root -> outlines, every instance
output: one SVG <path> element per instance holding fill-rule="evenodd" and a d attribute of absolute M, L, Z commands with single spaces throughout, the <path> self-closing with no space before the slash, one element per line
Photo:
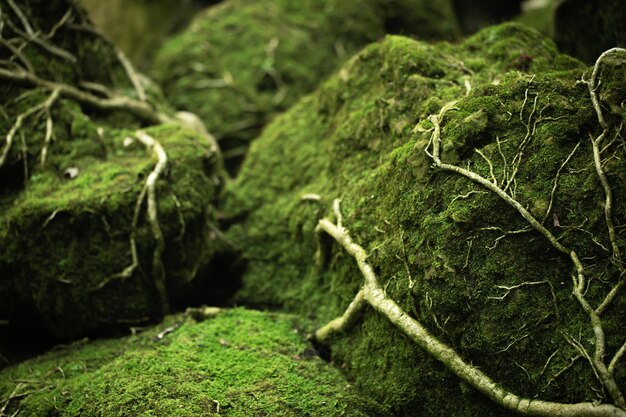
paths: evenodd
<path fill-rule="evenodd" d="M 491 379 L 478 368 L 464 361 L 458 353 L 429 332 L 424 326 L 405 312 L 391 299 L 386 294 L 380 284 L 372 266 L 367 263 L 367 253 L 361 246 L 353 242 L 348 230 L 343 227 L 338 220 L 336 224 L 323 217 L 318 224 L 318 229 L 325 232 L 335 239 L 355 260 L 364 278 L 364 284 L 344 314 L 318 330 L 315 335 L 320 336 L 317 341 L 326 341 L 334 334 L 347 330 L 357 319 L 365 304 L 368 304 L 402 331 L 419 346 L 446 366 L 449 370 L 496 403 L 509 410 L 525 415 L 560 417 L 582 417 L 599 416 L 626 417 L 626 411 L 613 405 L 586 403 L 566 404 L 521 397 L 510 392 Z M 340 220 L 339 201 L 335 200 L 334 209 L 336 218 Z"/>
<path fill-rule="evenodd" d="M 61 91 L 55 87 L 52 91 L 49 97 L 43 102 L 26 110 L 22 113 L 18 115 L 12 127 L 5 137 L 5 145 L 0 156 L 0 168 L 5 164 L 15 136 L 21 127 L 25 119 L 34 114 L 41 111 L 46 112 L 48 118 L 44 148 L 42 150 L 42 166 L 45 161 L 45 156 L 52 132 L 52 128 L 49 113 L 51 107 L 59 97 Z"/>
<path fill-rule="evenodd" d="M 156 156 L 157 162 L 154 168 L 147 178 L 143 188 L 136 201 L 131 227 L 130 237 L 131 259 L 131 264 L 122 271 L 108 277 L 96 286 L 93 291 L 98 290 L 115 280 L 124 280 L 130 278 L 139 266 L 136 237 L 141 210 L 144 200 L 147 204 L 146 214 L 155 243 L 152 260 L 152 276 L 157 293 L 162 315 L 169 314 L 169 302 L 167 293 L 165 269 L 162 259 L 163 252 L 165 248 L 165 240 L 158 219 L 158 206 L 156 192 L 156 183 L 163 174 L 167 166 L 168 160 L 167 155 L 161 144 L 142 130 L 135 132 L 135 137 L 152 153 Z"/>
<path fill-rule="evenodd" d="M 596 62 L 590 79 L 587 84 L 592 103 L 596 113 L 598 121 L 602 129 L 601 133 L 596 139 L 591 139 L 593 151 L 593 157 L 597 175 L 602 185 L 605 195 L 604 211 L 608 234 L 612 249 L 614 262 L 623 272 L 624 268 L 621 259 L 621 252 L 617 242 L 616 234 L 612 216 L 612 211 L 613 201 L 612 190 L 602 164 L 600 149 L 603 141 L 610 131 L 610 127 L 604 117 L 599 100 L 597 92 L 599 85 L 599 79 L 600 69 L 607 56 L 616 53 L 626 53 L 626 49 L 620 48 L 612 48 L 600 55 Z"/>
<path fill-rule="evenodd" d="M 553 182 L 550 194 L 550 203 L 541 223 L 515 198 L 516 176 L 520 169 L 525 149 L 530 142 L 540 121 L 557 119 L 542 116 L 543 108 L 537 111 L 538 95 L 535 95 L 529 116 L 524 119 L 524 109 L 529 100 L 529 87 L 525 93 L 524 102 L 520 111 L 520 119 L 526 127 L 526 134 L 518 146 L 515 157 L 509 164 L 502 151 L 501 142 L 497 138 L 498 150 L 504 162 L 503 180 L 500 187 L 491 162 L 484 154 L 477 152 L 487 163 L 489 168 L 489 179 L 466 168 L 446 163 L 441 160 L 441 122 L 447 112 L 453 110 L 457 102 L 445 104 L 438 114 L 429 117 L 433 127 L 430 140 L 425 150 L 436 168 L 462 176 L 492 192 L 509 205 L 527 222 L 529 227 L 543 236 L 555 250 L 568 257 L 573 266 L 572 291 L 578 303 L 589 319 L 590 326 L 594 334 L 594 350 L 591 354 L 581 343 L 565 333 L 564 338 L 581 354 L 564 369 L 568 369 L 580 357 L 586 358 L 602 387 L 599 391 L 594 389 L 602 400 L 606 391 L 613 403 L 599 405 L 592 403 L 564 404 L 519 397 L 498 385 L 480 370 L 465 362 L 457 353 L 434 336 L 416 320 L 411 317 L 389 298 L 380 286 L 371 266 L 367 262 L 367 255 L 363 248 L 353 242 L 348 232 L 342 225 L 337 200 L 333 208 L 337 219 L 336 225 L 326 219 L 320 219 L 318 228 L 332 236 L 349 253 L 354 257 L 366 282 L 344 314 L 318 330 L 319 340 L 328 340 L 331 334 L 344 331 L 356 321 L 357 314 L 368 304 L 385 316 L 428 353 L 445 364 L 451 371 L 482 393 L 505 408 L 522 414 L 544 416 L 626 416 L 626 401 L 613 376 L 617 363 L 626 353 L 626 342 L 617 351 L 607 367 L 605 362 L 606 348 L 606 337 L 600 316 L 616 297 L 626 282 L 626 272 L 622 259 L 612 215 L 613 195 L 603 164 L 602 153 L 609 145 L 602 147 L 603 140 L 611 130 L 603 115 L 597 93 L 600 66 L 607 55 L 626 50 L 615 48 L 601 55 L 595 65 L 591 78 L 588 82 L 589 92 L 602 132 L 596 139 L 592 138 L 593 162 L 605 196 L 604 209 L 607 232 L 611 245 L 611 261 L 620 271 L 618 280 L 595 310 L 585 296 L 588 285 L 585 268 L 578 253 L 560 241 L 544 224 L 552 210 L 560 173 L 573 157 L 581 144 L 575 146 L 558 170 Z M 513 286 L 498 286 L 504 291 L 501 295 L 488 298 L 503 300 L 513 291 L 523 286 L 533 286 L 550 282 L 546 281 L 529 281 Z M 556 353 L 556 352 L 547 359 L 542 375 Z M 561 374 L 563 369 L 549 381 L 548 385 Z"/>
<path fill-rule="evenodd" d="M 139 119 L 150 124 L 159 124 L 174 121 L 172 117 L 156 110 L 146 102 L 137 100 L 124 96 L 115 96 L 102 98 L 67 84 L 47 80 L 25 71 L 16 71 L 0 68 L 0 78 L 5 80 L 28 85 L 32 87 L 39 87 L 51 91 L 58 90 L 61 96 L 74 100 L 84 105 L 93 109 L 109 112 L 116 111 L 124 111 L 130 113 Z"/>
<path fill-rule="evenodd" d="M 163 173 L 167 165 L 168 159 L 165 151 L 161 144 L 143 131 L 136 131 L 136 138 L 145 145 L 147 149 L 155 154 L 157 158 L 157 163 L 152 171 L 149 175 L 146 181 L 147 195 L 147 214 L 151 229 L 155 242 L 152 264 L 152 274 L 159 298 L 162 314 L 165 315 L 169 313 L 169 303 L 167 294 L 165 270 L 162 259 L 162 255 L 165 247 L 165 240 L 158 219 L 158 209 L 156 193 L 156 182 Z"/>

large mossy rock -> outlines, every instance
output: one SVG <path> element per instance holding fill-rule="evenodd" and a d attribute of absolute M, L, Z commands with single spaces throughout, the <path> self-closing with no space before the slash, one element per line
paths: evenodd
<path fill-rule="evenodd" d="M 260 416 L 386 416 L 384 409 L 371 400 L 360 397 L 339 371 L 320 359 L 304 340 L 300 326 L 305 322 L 290 315 L 257 312 L 241 309 L 225 310 L 215 317 L 197 323 L 179 316 L 169 316 L 162 325 L 123 339 L 80 342 L 56 349 L 46 354 L 0 372 L 0 402 L 8 415 L 35 417 L 55 415 L 68 416 L 178 416 L 182 417 L 211 416 L 237 417 Z M 160 333 L 165 327 L 173 331 Z"/>
<path fill-rule="evenodd" d="M 248 141 L 257 136 L 260 130 L 275 114 L 288 108 L 300 97 L 314 89 L 318 83 L 348 57 L 366 44 L 379 39 L 387 32 L 400 32 L 428 39 L 451 39 L 458 36 L 458 30 L 450 2 L 368 0 L 364 2 L 349 2 L 338 0 L 275 1 L 243 0 L 228 0 L 197 16 L 186 31 L 168 41 L 157 54 L 153 74 L 174 106 L 198 114 L 204 121 L 209 131 L 219 139 L 227 157 L 232 156 L 236 160 L 244 153 Z"/>
<path fill-rule="evenodd" d="M 221 167 L 217 151 L 208 138 L 179 126 L 158 93 L 139 73 L 135 82 L 114 47 L 94 30 L 82 10 L 71 1 L 32 1 L 2 3 L 3 39 L 0 90 L 0 130 L 2 137 L 0 156 L 0 321 L 12 323 L 25 323 L 58 339 L 74 338 L 113 327 L 142 322 L 158 317 L 167 310 L 167 304 L 178 302 L 202 285 L 196 275 L 210 255 L 211 225 L 211 205 L 220 187 Z M 154 190 L 154 207 L 162 239 L 148 219 L 149 191 L 144 188 L 157 164 L 156 147 L 149 149 L 135 138 L 141 127 L 162 146 L 168 160 L 165 168 L 158 176 Z M 173 124 L 150 128 L 144 126 L 161 118 L 173 120 Z M 128 111 L 121 103 L 130 103 L 146 112 Z M 134 264 L 135 268 L 124 278 L 118 274 Z M 157 276 L 164 279 L 165 291 L 159 291 Z M 115 105 L 98 107 L 98 99 Z M 137 255 L 133 263 L 133 245 Z"/>
<path fill-rule="evenodd" d="M 507 187 L 507 192 L 540 221 L 564 244 L 580 253 L 592 283 L 586 296 L 595 307 L 617 282 L 603 210 L 605 196 L 594 167 L 590 138 L 601 132 L 585 83 L 577 82 L 591 71 L 574 59 L 558 54 L 553 42 L 516 23 L 488 28 L 459 45 L 431 45 L 393 35 L 362 50 L 317 90 L 274 121 L 254 143 L 237 179 L 228 189 L 223 210 L 230 227 L 226 237 L 240 248 L 246 267 L 239 301 L 281 308 L 311 317 L 320 325 L 340 315 L 358 291 L 363 279 L 354 260 L 327 236 L 317 237 L 314 230 L 320 216 L 331 216 L 331 200 L 342 198 L 343 223 L 357 243 L 363 246 L 389 297 L 467 360 L 516 394 L 561 402 L 594 401 L 598 384 L 589 366 L 579 356 L 569 336 L 593 351 L 590 321 L 572 294 L 570 258 L 556 251 L 541 234 L 527 229 L 528 223 L 502 199 L 464 177 L 435 168 L 425 151 L 434 132 L 429 116 L 458 99 L 442 120 L 443 161 L 468 168 Z M 502 416 L 508 414 L 484 399 L 413 344 L 376 312 L 369 309 L 357 325 L 332 343 L 333 358 L 344 366 L 359 388 L 402 415 Z M 625 116 L 623 106 L 623 69 L 614 58 L 603 66 L 600 94 L 613 141 L 603 152 L 604 166 L 613 189 L 613 212 L 618 230 L 625 224 L 626 199 L 624 147 L 619 135 Z M 626 299 L 620 295 L 603 315 L 608 352 L 615 353 L 625 339 Z M 626 385 L 626 370 L 622 365 L 614 371 L 619 387 Z M 617 246 L 625 249 L 624 233 L 618 233 Z"/>

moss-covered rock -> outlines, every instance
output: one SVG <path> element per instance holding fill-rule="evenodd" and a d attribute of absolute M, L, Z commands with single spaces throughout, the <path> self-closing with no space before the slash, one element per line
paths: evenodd
<path fill-rule="evenodd" d="M 82 342 L 58 348 L 42 356 L 4 370 L 0 374 L 0 403 L 9 415 L 36 417 L 53 415 L 68 416 L 210 416 L 388 416 L 382 407 L 370 400 L 360 397 L 340 373 L 318 357 L 312 347 L 305 342 L 300 327 L 305 322 L 292 316 L 235 309 L 223 311 L 215 317 L 196 324 L 179 316 L 169 317 L 162 325 L 123 339 Z"/>
<path fill-rule="evenodd" d="M 143 322 L 164 312 L 170 301 L 176 302 L 203 283 L 193 280 L 209 255 L 211 204 L 220 186 L 221 165 L 211 140 L 173 123 L 143 130 L 163 147 L 168 163 L 156 173 L 162 157 L 155 146 L 139 143 L 135 130 L 149 123 L 170 119 L 168 106 L 162 102 L 158 90 L 131 69 L 108 41 L 95 32 L 81 9 L 72 2 L 31 0 L 23 2 L 3 1 L 0 19 L 4 38 L 0 52 L 0 130 L 3 139 L 0 154 L 0 317 L 10 323 L 33 320 L 57 338 L 67 339 L 125 323 Z M 156 180 L 154 189 L 147 189 L 148 182 Z M 147 218 L 156 212 L 156 222 Z"/>
<path fill-rule="evenodd" d="M 132 264 L 130 237 L 136 202 L 155 163 L 140 143 L 124 146 L 123 142 L 129 136 L 114 131 L 99 144 L 91 139 L 84 142 L 110 149 L 109 153 L 79 155 L 82 143 L 62 142 L 68 154 L 52 158 L 49 169 L 32 175 L 26 189 L 16 195 L 0 200 L 0 241 L 3 248 L 0 260 L 3 282 L 3 293 L 8 299 L 0 308 L 2 317 L 10 318 L 27 311 L 36 315 L 55 336 L 64 338 L 82 335 L 104 326 L 145 321 L 158 314 L 159 308 L 152 278 L 152 254 L 154 239 L 147 221 L 141 220 L 136 231 L 137 252 L 140 264 L 130 278 L 113 279 L 105 285 L 106 281 Z M 210 214 L 208 210 L 218 186 L 212 177 L 211 148 L 198 135 L 175 126 L 164 126 L 147 130 L 165 148 L 170 160 L 168 178 L 161 180 L 158 186 L 158 213 L 167 250 L 164 260 L 171 293 L 183 293 L 185 285 L 190 285 L 198 269 L 209 254 L 208 241 Z M 78 168 L 78 176 L 72 180 L 61 175 L 67 167 Z"/>
<path fill-rule="evenodd" d="M 595 170 L 590 139 L 601 132 L 586 86 L 578 80 L 590 71 L 574 59 L 559 54 L 550 40 L 518 24 L 507 24 L 486 29 L 459 45 L 431 45 L 392 35 L 358 53 L 314 93 L 275 120 L 253 144 L 238 178 L 228 189 L 223 210 L 230 227 L 226 236 L 239 247 L 247 264 L 239 301 L 282 308 L 313 318 L 320 325 L 344 312 L 363 281 L 354 260 L 329 238 L 313 232 L 320 216 L 329 216 L 331 199 L 342 198 L 343 222 L 357 243 L 363 246 L 388 295 L 438 337 L 455 348 L 461 356 L 516 394 L 563 402 L 594 401 L 599 387 L 592 371 L 567 339 L 571 337 L 593 352 L 593 336 L 585 313 L 572 295 L 570 259 L 556 251 L 542 235 L 527 229 L 528 223 L 501 198 L 460 175 L 436 169 L 426 152 L 434 127 L 428 117 L 453 100 L 459 100 L 445 115 L 442 132 L 443 160 L 472 170 L 499 184 L 562 242 L 582 255 L 591 283 L 586 296 L 595 307 L 619 279 L 618 262 L 612 263 L 603 209 L 604 193 Z M 332 343 L 332 352 L 361 390 L 402 415 L 502 416 L 507 414 L 478 395 L 414 345 L 374 310 L 368 310 L 358 325 Z M 613 189 L 614 219 L 620 232 L 625 223 L 626 199 L 624 146 L 619 137 L 623 113 L 605 111 L 613 139 L 603 151 L 604 166 Z M 614 354 L 624 341 L 625 297 L 618 297 L 603 315 L 608 351 Z M 615 61 L 604 65 L 600 95 L 622 91 L 609 86 L 623 75 Z M 619 386 L 626 384 L 626 369 L 622 366 L 614 372 Z M 625 249 L 624 233 L 618 233 L 617 246 Z M 321 203 L 309 195 L 321 195 Z"/>
<path fill-rule="evenodd" d="M 450 39 L 457 36 L 458 31 L 451 5 L 448 0 L 439 2 L 392 0 L 369 0 L 365 2 L 349 2 L 338 0 L 275 1 L 243 0 L 228 0 L 197 16 L 188 29 L 165 44 L 157 55 L 153 73 L 162 86 L 167 96 L 176 107 L 197 113 L 204 121 L 209 131 L 221 140 L 226 156 L 238 161 L 245 151 L 247 144 L 275 114 L 289 107 L 302 95 L 314 89 L 317 84 L 346 58 L 367 43 L 378 39 L 390 31 L 411 34 L 430 39 Z"/>

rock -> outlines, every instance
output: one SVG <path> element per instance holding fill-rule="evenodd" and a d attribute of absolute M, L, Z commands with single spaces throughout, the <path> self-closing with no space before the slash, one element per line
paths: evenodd
<path fill-rule="evenodd" d="M 213 214 L 211 209 L 223 177 L 218 151 L 207 135 L 183 128 L 156 89 L 120 57 L 114 47 L 94 31 L 83 11 L 70 2 L 32 0 L 25 2 L 12 1 L 2 7 L 3 36 L 8 44 L 25 46 L 2 49 L 0 103 L 2 111 L 0 127 L 3 137 L 0 159 L 0 319 L 13 323 L 26 323 L 42 337 L 65 340 L 151 320 L 166 313 L 170 304 L 181 303 L 206 288 L 206 282 L 196 276 L 211 255 Z M 23 32 L 31 31 L 35 41 L 25 42 Z M 157 127 L 145 126 L 169 121 Z"/>
<path fill-rule="evenodd" d="M 587 316 L 573 295 L 570 257 L 556 250 L 544 236 L 530 229 L 519 213 L 496 194 L 458 174 L 436 168 L 427 153 L 434 127 L 432 119 L 448 103 L 456 101 L 442 117 L 442 161 L 469 169 L 500 185 L 564 244 L 583 256 L 590 282 L 587 298 L 596 307 L 618 281 L 621 258 L 613 263 L 603 207 L 605 196 L 594 165 L 590 139 L 602 132 L 582 76 L 589 80 L 591 71 L 576 60 L 558 53 L 552 41 L 519 24 L 507 24 L 486 29 L 458 45 L 428 44 L 392 35 L 358 53 L 323 85 L 269 125 L 252 145 L 238 177 L 228 188 L 223 207 L 228 239 L 238 246 L 247 265 L 238 302 L 281 309 L 312 317 L 319 326 L 342 314 L 364 281 L 354 259 L 328 236 L 314 232 L 320 216 L 332 217 L 331 201 L 340 197 L 344 226 L 364 249 L 387 294 L 412 316 L 461 355 L 507 389 L 525 397 L 564 402 L 591 401 L 599 386 L 591 368 L 582 360 L 568 338 L 573 337 L 593 352 L 593 336 Z M 378 313 L 369 308 L 355 326 L 331 342 L 333 360 L 341 364 L 361 391 L 401 415 L 509 416 L 415 346 Z M 613 193 L 613 217 L 616 225 L 624 225 L 626 208 L 624 144 L 618 139 L 602 152 Z M 626 338 L 624 297 L 617 297 L 602 316 L 607 338 L 607 355 L 614 355 Z M 615 55 L 603 65 L 599 95 L 621 104 L 626 96 L 617 82 L 623 75 L 623 55 Z M 612 139 L 623 133 L 624 112 L 618 106 L 614 112 L 604 110 Z M 618 387 L 626 385 L 626 367 L 614 371 Z M 615 242 L 623 251 L 626 245 L 622 232 Z"/>
<path fill-rule="evenodd" d="M 196 17 L 187 30 L 166 42 L 157 55 L 153 73 L 176 108 L 194 112 L 203 119 L 209 131 L 221 140 L 228 166 L 235 172 L 250 140 L 257 136 L 263 126 L 278 113 L 290 107 L 298 98 L 314 89 L 318 83 L 348 57 L 367 43 L 379 39 L 385 32 L 406 33 L 429 39 L 453 39 L 459 34 L 450 1 L 437 2 L 394 0 L 370 0 L 358 3 L 335 0 L 308 0 L 295 3 L 284 0 L 269 2 L 255 0 L 229 0 L 207 10 Z"/>
<path fill-rule="evenodd" d="M 0 372 L 0 397 L 7 401 L 5 411 L 11 415 L 19 409 L 19 414 L 35 417 L 52 415 L 113 416 L 146 415 L 190 417 L 195 416 L 245 416 L 260 415 L 283 416 L 389 416 L 385 409 L 371 400 L 360 396 L 339 372 L 317 356 L 296 325 L 307 322 L 290 315 L 258 312 L 241 309 L 232 309 L 199 323 L 177 316 L 168 317 L 165 323 L 135 335 L 116 340 L 85 341 L 57 348 L 46 354 Z M 172 330 L 159 339 L 158 334 L 166 327 Z"/>

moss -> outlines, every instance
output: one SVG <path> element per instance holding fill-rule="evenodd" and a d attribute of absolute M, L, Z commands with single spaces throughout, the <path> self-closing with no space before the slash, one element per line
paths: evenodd
<path fill-rule="evenodd" d="M 222 208 L 230 226 L 226 236 L 238 245 L 247 264 L 238 298 L 243 303 L 276 307 L 303 314 L 320 325 L 342 313 L 356 293 L 362 279 L 353 259 L 327 237 L 321 236 L 322 263 L 314 261 L 318 245 L 314 229 L 320 216 L 328 215 L 332 198 L 341 198 L 345 225 L 366 251 L 389 296 L 466 359 L 517 394 L 564 402 L 593 400 L 594 375 L 581 360 L 555 378 L 576 354 L 562 334 L 576 335 L 586 345 L 592 340 L 587 318 L 571 294 L 570 259 L 559 254 L 537 232 L 503 234 L 525 228 L 525 221 L 501 200 L 465 178 L 433 169 L 425 152 L 433 125 L 426 118 L 450 100 L 459 100 L 443 119 L 443 160 L 461 165 L 503 184 L 503 171 L 512 172 L 513 160 L 525 138 L 529 139 L 510 192 L 541 220 L 548 206 L 555 175 L 578 142 L 580 147 L 560 175 L 554 203 L 545 224 L 564 243 L 596 261 L 585 261 L 590 276 L 598 277 L 587 296 L 596 306 L 615 280 L 616 272 L 601 246 L 609 245 L 600 202 L 605 199 L 593 165 L 589 137 L 600 132 L 586 87 L 577 82 L 585 69 L 576 61 L 559 54 L 551 41 L 516 23 L 486 29 L 460 45 L 439 44 L 433 46 L 393 35 L 363 49 L 317 90 L 275 120 L 253 144 L 238 178 L 230 185 Z M 409 342 L 378 314 L 368 311 L 356 327 L 332 343 L 333 359 L 341 364 L 363 392 L 390 407 L 398 415 L 505 415 Z M 618 224 L 624 223 L 623 147 L 606 149 L 618 154 L 606 168 L 615 193 L 614 215 Z M 620 300 L 604 315 L 611 353 L 623 343 L 623 304 Z M 526 281 L 543 283 L 520 288 L 503 297 L 502 285 L 510 286 Z M 303 193 L 320 193 L 323 202 L 301 201 Z M 621 116 L 610 114 L 611 126 L 618 128 Z M 617 384 L 625 384 L 621 369 Z M 491 161 L 491 167 L 476 149 Z"/>
<path fill-rule="evenodd" d="M 0 258 L 0 317 L 16 323 L 29 319 L 38 323 L 56 339 L 69 339 L 130 323 L 144 322 L 158 316 L 152 261 L 155 242 L 147 220 L 145 201 L 140 209 L 136 234 L 138 264 L 131 278 L 103 283 L 132 264 L 130 237 L 137 198 L 155 164 L 152 155 L 138 142 L 128 146 L 123 143 L 143 124 L 131 114 L 121 111 L 115 113 L 97 112 L 61 95 L 48 109 L 33 111 L 51 96 L 48 90 L 4 81 L 0 88 L 0 130 L 4 135 L 21 122 L 0 173 L 0 244 L 3 248 Z M 211 256 L 211 205 L 221 185 L 221 165 L 206 139 L 180 127 L 164 125 L 145 130 L 162 144 L 168 156 L 167 170 L 157 184 L 158 216 L 167 250 L 163 258 L 172 303 L 181 303 L 207 284 L 198 272 Z M 35 42 L 26 43 L 22 51 L 24 57 L 7 56 L 7 50 L 0 51 L 2 57 L 32 68 L 39 78 L 63 83 L 75 88 L 96 89 L 96 96 L 104 92 L 131 98 L 135 93 L 112 45 L 91 29 L 83 11 L 72 2 L 29 0 L 18 5 L 31 26 L 44 33 L 56 30 L 48 41 L 54 45 L 43 48 Z M 7 39 L 20 34 L 15 25 L 24 24 L 13 7 L 7 7 L 2 16 Z M 146 85 L 147 100 L 156 108 L 165 108 L 157 87 Z M 45 139 L 49 125 L 52 132 L 47 146 Z M 68 169 L 77 173 L 76 178 L 67 178 Z M 31 112 L 20 120 L 18 115 Z M 43 160 L 44 148 L 48 156 Z"/>
<path fill-rule="evenodd" d="M 102 416 L 152 415 L 203 416 L 355 416 L 388 415 L 383 408 L 357 394 L 340 373 L 318 357 L 312 347 L 304 341 L 301 326 L 307 322 L 289 315 L 257 312 L 241 309 L 223 310 L 217 317 L 196 323 L 179 316 L 169 317 L 162 325 L 119 340 L 104 340 L 74 344 L 56 349 L 42 356 L 4 370 L 0 374 L 0 397 L 5 401 L 14 389 L 28 394 L 10 401 L 6 411 L 12 413 L 18 410 L 17 416 Z M 156 337 L 164 327 L 180 326 L 160 340 Z"/>
<path fill-rule="evenodd" d="M 6 290 L 14 296 L 13 302 L 2 305 L 2 316 L 10 317 L 20 313 L 20 308 L 35 311 L 54 335 L 63 338 L 76 336 L 123 321 L 145 321 L 155 313 L 151 282 L 151 262 L 152 238 L 147 221 L 140 220 L 137 241 L 141 264 L 140 271 L 125 281 L 113 282 L 101 289 L 97 289 L 101 282 L 122 270 L 131 263 L 129 237 L 135 202 L 143 186 L 143 180 L 152 170 L 154 164 L 140 143 L 124 147 L 125 132 L 109 131 L 101 144 L 110 151 L 103 154 L 89 152 L 93 148 L 100 151 L 99 145 L 88 146 L 76 138 L 78 145 L 64 140 L 51 158 L 49 168 L 33 175 L 26 189 L 18 194 L 3 198 L 0 202 L 0 239 L 5 249 L 0 257 L 0 269 L 5 282 L 11 282 Z M 210 218 L 207 210 L 219 185 L 212 179 L 210 147 L 194 134 L 174 126 L 163 126 L 146 131 L 163 144 L 170 160 L 168 178 L 159 182 L 159 217 L 168 249 L 165 261 L 173 294 L 184 293 L 199 266 L 206 259 Z M 76 179 L 67 179 L 62 175 L 69 166 L 79 169 Z"/>
<path fill-rule="evenodd" d="M 282 0 L 270 2 L 246 0 L 230 0 L 208 9 L 197 17 L 186 31 L 168 41 L 157 55 L 153 73 L 176 108 L 193 111 L 202 117 L 208 129 L 222 141 L 221 145 L 228 158 L 238 162 L 248 143 L 275 114 L 288 108 L 302 95 L 309 92 L 341 62 L 367 43 L 380 38 L 388 29 L 429 38 L 446 39 L 454 38 L 457 34 L 453 13 L 448 1 L 438 2 L 434 7 L 430 2 L 388 1 L 373 0 L 359 4 L 336 0 L 290 2 Z"/>

